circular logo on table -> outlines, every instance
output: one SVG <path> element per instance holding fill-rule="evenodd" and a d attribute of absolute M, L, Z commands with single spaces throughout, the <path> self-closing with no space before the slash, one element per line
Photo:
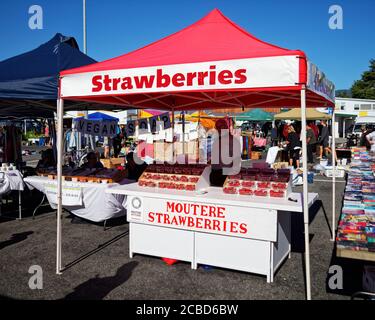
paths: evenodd
<path fill-rule="evenodd" d="M 142 203 L 140 198 L 138 197 L 134 197 L 132 200 L 132 207 L 135 209 L 139 209 L 141 207 Z"/>

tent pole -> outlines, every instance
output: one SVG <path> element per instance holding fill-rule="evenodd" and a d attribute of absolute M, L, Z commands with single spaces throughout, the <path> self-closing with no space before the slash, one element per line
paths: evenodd
<path fill-rule="evenodd" d="M 172 108 L 172 161 L 174 161 L 175 157 L 174 139 L 175 133 L 175 119 L 174 108 Z"/>
<path fill-rule="evenodd" d="M 335 122 L 335 114 L 334 109 L 333 107 L 332 118 L 332 128 L 331 126 L 332 134 L 332 155 L 331 153 L 332 161 L 332 171 L 333 175 L 332 182 L 332 241 L 336 240 L 335 239 L 336 221 L 336 167 L 336 155 L 335 134 L 336 127 Z"/>
<path fill-rule="evenodd" d="M 57 102 L 57 116 L 58 120 L 57 133 L 57 206 L 57 237 L 56 260 L 56 274 L 61 274 L 62 267 L 61 258 L 61 247 L 62 249 L 61 240 L 61 234 L 62 230 L 61 226 L 62 208 L 62 182 L 63 150 L 63 124 L 64 104 L 64 100 L 60 97 Z"/>
<path fill-rule="evenodd" d="M 302 129 L 301 134 L 302 144 L 303 180 L 303 202 L 304 224 L 305 246 L 305 256 L 306 290 L 307 300 L 311 300 L 311 286 L 310 263 L 310 254 L 309 231 L 309 216 L 308 193 L 308 184 L 307 155 L 307 151 L 306 128 L 306 88 L 303 84 L 301 91 L 301 113 Z"/>
<path fill-rule="evenodd" d="M 185 111 L 183 111 L 182 114 L 182 131 L 183 137 L 182 142 L 183 140 L 183 146 L 182 151 L 185 158 Z"/>

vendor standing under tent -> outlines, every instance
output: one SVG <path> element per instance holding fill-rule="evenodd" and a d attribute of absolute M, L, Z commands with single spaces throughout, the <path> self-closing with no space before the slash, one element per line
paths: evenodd
<path fill-rule="evenodd" d="M 299 168 L 299 159 L 301 146 L 300 148 L 300 140 L 293 126 L 289 126 L 288 129 L 289 132 L 287 138 L 286 142 L 288 147 L 289 155 L 289 165 L 291 166 L 295 165 L 296 168 Z"/>
<path fill-rule="evenodd" d="M 89 152 L 87 155 L 87 162 L 82 165 L 82 168 L 95 169 L 99 169 L 103 168 L 103 164 L 98 160 L 98 155 L 94 152 Z"/>
<path fill-rule="evenodd" d="M 322 158 L 323 156 L 323 151 L 326 156 L 327 156 L 333 152 L 329 146 L 329 129 L 326 120 L 322 120 L 321 123 L 320 141 L 319 140 L 320 146 L 320 154 L 319 158 Z"/>
<path fill-rule="evenodd" d="M 41 160 L 38 161 L 36 168 L 36 170 L 41 169 L 46 169 L 52 167 L 56 167 L 56 162 L 54 158 L 53 149 L 46 149 L 41 152 Z"/>
<path fill-rule="evenodd" d="M 309 164 L 313 164 L 314 163 L 313 154 L 313 147 L 315 146 L 316 142 L 316 136 L 313 129 L 311 128 L 310 123 L 307 123 L 306 130 L 306 137 L 305 137 L 307 141 L 307 160 Z"/>
<path fill-rule="evenodd" d="M 210 182 L 211 186 L 222 187 L 228 174 L 232 175 L 239 173 L 241 165 L 241 150 L 239 141 L 233 135 L 233 125 L 229 124 L 226 119 L 219 119 L 216 123 L 216 130 L 218 131 L 218 135 L 212 145 L 211 167 L 212 169 L 210 176 Z M 233 120 L 229 119 L 229 122 Z M 230 172 L 235 171 L 237 172 Z"/>
<path fill-rule="evenodd" d="M 139 177 L 140 177 L 147 167 L 147 164 L 139 158 L 137 156 L 134 152 L 129 152 L 126 156 L 126 163 L 125 168 L 128 172 L 127 177 L 128 179 L 138 181 Z"/>

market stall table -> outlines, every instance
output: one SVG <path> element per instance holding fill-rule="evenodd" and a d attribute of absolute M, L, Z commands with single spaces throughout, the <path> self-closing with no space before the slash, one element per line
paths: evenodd
<path fill-rule="evenodd" d="M 375 179 L 374 175 L 375 169 L 375 155 L 367 151 L 365 147 L 351 147 L 351 163 L 349 169 L 345 190 L 342 209 L 336 237 L 336 253 L 338 257 L 369 261 L 375 261 L 375 210 L 374 206 L 375 190 Z"/>
<path fill-rule="evenodd" d="M 24 189 L 24 186 L 23 177 L 20 171 L 15 169 L 13 170 L 4 171 L 0 170 L 0 200 L 3 195 L 5 195 L 12 191 L 18 191 L 19 199 L 18 198 L 19 212 L 19 219 L 23 218 L 22 217 L 22 212 L 21 193 Z M 1 216 L 1 212 L 0 210 L 0 214 Z"/>
<path fill-rule="evenodd" d="M 126 201 L 126 196 L 124 195 L 109 194 L 105 192 L 115 186 L 121 186 L 119 185 L 133 182 L 134 181 L 125 179 L 119 183 L 99 183 L 63 181 L 63 206 L 73 214 L 85 219 L 95 222 L 101 222 L 113 218 L 123 216 L 126 214 L 125 208 L 123 205 Z M 57 180 L 46 177 L 32 176 L 24 179 L 25 183 L 31 188 L 35 188 L 44 193 L 53 209 L 57 209 L 56 205 L 57 201 L 56 197 L 57 193 Z"/>
<path fill-rule="evenodd" d="M 162 257 L 166 257 L 191 262 L 192 268 L 196 270 L 198 264 L 203 264 L 260 274 L 267 276 L 267 282 L 273 282 L 273 276 L 280 265 L 290 254 L 291 250 L 290 239 L 291 239 L 290 212 L 303 212 L 301 193 L 292 193 L 288 197 L 296 202 L 285 199 L 278 199 L 225 194 L 222 188 L 214 187 L 209 187 L 205 193 L 170 190 L 164 193 L 159 189 L 153 188 L 141 187 L 136 183 L 108 188 L 106 193 L 128 196 L 127 206 L 128 210 L 127 218 L 130 224 L 129 243 L 130 258 L 136 253 Z M 309 207 L 319 198 L 317 193 L 309 193 Z"/>

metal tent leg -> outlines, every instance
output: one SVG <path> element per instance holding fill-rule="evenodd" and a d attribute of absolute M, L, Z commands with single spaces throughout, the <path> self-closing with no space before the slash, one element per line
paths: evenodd
<path fill-rule="evenodd" d="M 35 219 L 35 216 L 36 212 L 41 206 L 44 202 L 46 197 L 46 196 L 44 193 L 41 201 L 35 209 L 34 208 L 33 215 L 33 219 Z"/>
<path fill-rule="evenodd" d="M 23 219 L 22 218 L 22 203 L 21 194 L 21 190 L 19 190 L 18 193 L 18 199 L 19 215 L 19 220 Z"/>

